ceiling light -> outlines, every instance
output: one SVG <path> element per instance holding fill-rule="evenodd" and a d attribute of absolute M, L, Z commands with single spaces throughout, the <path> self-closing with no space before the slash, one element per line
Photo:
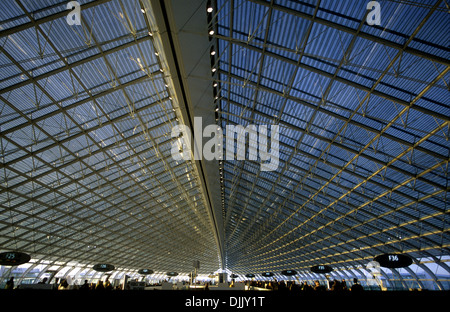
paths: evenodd
<path fill-rule="evenodd" d="M 213 7 L 211 1 L 209 0 L 207 3 L 207 9 L 206 9 L 208 13 L 212 13 L 213 11 Z"/>
<path fill-rule="evenodd" d="M 212 68 L 212 72 L 215 72 L 217 69 L 216 68 Z"/>
<path fill-rule="evenodd" d="M 217 82 L 214 82 L 213 87 L 217 87 L 218 83 L 217 85 Z"/>
<path fill-rule="evenodd" d="M 214 30 L 210 30 L 209 33 L 210 36 L 214 35 Z"/>
<path fill-rule="evenodd" d="M 141 11 L 143 13 L 145 13 L 145 9 L 142 8 Z"/>

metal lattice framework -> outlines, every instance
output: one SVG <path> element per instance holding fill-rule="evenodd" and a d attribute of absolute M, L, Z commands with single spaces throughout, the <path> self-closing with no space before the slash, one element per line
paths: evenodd
<path fill-rule="evenodd" d="M 382 2 L 383 26 L 369 26 L 366 21 L 365 1 L 229 1 L 217 1 L 217 13 L 213 22 L 216 28 L 215 41 L 219 48 L 215 66 L 219 69 L 221 125 L 278 124 L 280 128 L 280 166 L 273 172 L 262 172 L 258 162 L 244 161 L 223 161 L 224 183 L 224 212 L 228 268 L 241 273 L 279 271 L 288 267 L 307 271 L 312 265 L 327 264 L 336 267 L 361 266 L 376 255 L 385 252 L 403 252 L 418 257 L 439 257 L 449 253 L 448 219 L 449 103 L 449 51 L 441 23 L 448 13 L 443 0 L 419 7 L 404 3 Z"/>
<path fill-rule="evenodd" d="M 367 25 L 367 1 L 212 0 L 213 12 L 204 12 L 207 1 L 81 0 L 81 26 L 67 24 L 67 1 L 39 1 L 11 0 L 0 3 L 0 251 L 15 250 L 31 253 L 34 261 L 30 270 L 42 263 L 82 263 L 84 269 L 97 262 L 112 263 L 124 271 L 151 268 L 157 271 L 191 272 L 193 259 L 201 261 L 200 273 L 207 274 L 221 268 L 240 274 L 296 270 L 306 278 L 318 278 L 308 270 L 312 265 L 331 265 L 335 270 L 332 275 L 356 276 L 375 255 L 394 251 L 436 263 L 450 273 L 449 267 L 440 260 L 450 255 L 448 204 L 450 112 L 449 89 L 448 6 L 446 1 L 381 1 L 382 24 Z M 191 123 L 196 115 L 208 116 L 226 131 L 230 125 L 280 125 L 279 165 L 271 171 L 261 171 L 261 160 L 176 161 L 172 156 L 172 126 Z M 414 264 L 438 281 L 431 270 L 419 260 Z"/>
<path fill-rule="evenodd" d="M 220 261 L 199 176 L 194 162 L 175 161 L 171 155 L 172 138 L 170 134 L 172 127 L 183 122 L 162 52 L 155 48 L 158 34 L 152 32 L 150 3 L 118 0 L 81 2 L 81 26 L 69 26 L 65 1 L 50 5 L 43 1 L 34 2 L 10 1 L 2 3 L 1 60 L 0 130 L 1 144 L 1 204 L 0 219 L 1 249 L 23 250 L 43 259 L 74 259 L 87 263 L 106 262 L 132 269 L 151 267 L 160 270 L 190 272 L 193 259 L 199 259 L 206 273 L 217 270 Z"/>

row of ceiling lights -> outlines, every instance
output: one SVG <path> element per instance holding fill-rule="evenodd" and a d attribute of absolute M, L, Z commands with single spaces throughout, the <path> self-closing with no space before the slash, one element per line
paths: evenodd
<path fill-rule="evenodd" d="M 211 72 L 213 77 L 213 93 L 215 108 L 215 121 L 218 123 L 218 129 L 220 125 L 219 102 L 219 84 L 215 76 L 217 72 L 216 61 L 216 55 L 217 53 L 214 45 L 212 45 L 210 49 Z M 213 13 L 214 11 L 214 7 L 212 1 L 208 0 L 206 6 L 207 17 L 208 27 L 208 35 L 209 41 L 212 41 L 213 37 L 215 33 L 214 26 L 214 21 L 215 17 Z M 223 161 L 221 158 L 219 161 L 219 170 L 221 189 L 221 195 L 222 211 L 224 214 L 225 208 L 225 199 L 224 186 L 223 165 Z"/>

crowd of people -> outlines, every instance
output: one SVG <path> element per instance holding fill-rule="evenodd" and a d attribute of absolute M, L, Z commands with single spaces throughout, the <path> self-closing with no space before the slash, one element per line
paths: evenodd
<path fill-rule="evenodd" d="M 70 285 L 66 279 L 56 279 L 53 285 L 53 289 L 62 290 L 70 290 L 74 289 L 83 290 L 106 290 L 104 291 L 113 290 L 122 290 L 122 287 L 120 286 L 113 287 L 108 278 L 105 281 L 99 280 L 95 283 L 88 283 L 88 280 L 84 280 L 84 283 L 81 285 Z M 11 290 L 15 288 L 14 281 L 14 277 L 11 277 L 5 284 L 5 290 Z M 44 278 L 36 284 L 44 284 L 42 285 L 48 284 L 48 278 Z"/>
<path fill-rule="evenodd" d="M 257 290 L 258 288 L 262 288 L 275 291 L 297 291 L 301 292 L 324 291 L 348 291 L 357 292 L 365 290 L 355 277 L 352 285 L 349 289 L 345 280 L 340 281 L 334 280 L 326 285 L 321 284 L 317 279 L 312 286 L 305 281 L 296 284 L 294 281 L 279 281 L 275 280 L 267 282 L 268 281 L 260 281 L 254 280 L 245 282 L 248 290 Z M 54 284 L 54 289 L 63 290 L 76 289 L 84 291 L 91 290 L 100 291 L 121 290 L 123 289 L 121 285 L 114 287 L 111 283 L 108 278 L 105 281 L 99 280 L 95 283 L 88 283 L 88 280 L 84 280 L 83 285 L 70 285 L 66 279 L 61 279 Z M 14 289 L 14 279 L 12 276 L 7 283 L 5 289 Z M 37 284 L 47 284 L 49 279 L 45 278 Z M 235 285 L 233 280 L 229 287 L 234 287 Z M 209 290 L 208 283 L 204 289 Z"/>
<path fill-rule="evenodd" d="M 79 290 L 98 290 L 102 291 L 103 290 L 107 291 L 112 290 L 122 290 L 122 287 L 118 285 L 119 286 L 113 287 L 113 286 L 109 281 L 107 278 L 104 282 L 100 280 L 96 283 L 88 283 L 87 279 L 83 282 L 85 283 L 78 287 Z"/>
<path fill-rule="evenodd" d="M 281 290 L 309 292 L 316 291 L 350 291 L 357 292 L 365 290 L 355 277 L 354 278 L 353 283 L 349 288 L 345 280 L 340 281 L 338 280 L 334 280 L 327 285 L 328 286 L 321 284 L 317 279 L 312 286 L 308 282 L 304 281 L 300 283 L 296 283 L 293 281 L 276 281 L 276 280 L 268 282 L 260 281 L 250 281 L 246 283 L 249 289 L 253 289 L 262 288 L 272 290 Z"/>

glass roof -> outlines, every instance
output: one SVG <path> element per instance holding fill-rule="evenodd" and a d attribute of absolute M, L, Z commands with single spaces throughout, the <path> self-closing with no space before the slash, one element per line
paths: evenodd
<path fill-rule="evenodd" d="M 223 161 L 226 255 L 227 267 L 241 273 L 278 271 L 288 268 L 307 270 L 313 265 L 326 264 L 333 267 L 356 266 L 365 263 L 378 254 L 389 252 L 407 253 L 416 257 L 424 256 L 439 257 L 449 254 L 448 180 L 449 142 L 449 64 L 448 33 L 443 22 L 448 14 L 444 2 L 406 3 L 399 1 L 381 1 L 382 24 L 370 26 L 365 21 L 366 1 L 253 1 L 225 0 L 218 1 L 215 19 L 218 78 L 220 85 L 220 124 L 262 125 L 279 124 L 279 166 L 273 171 L 261 171 L 258 161 Z"/>
<path fill-rule="evenodd" d="M 148 0 L 80 0 L 81 26 L 68 25 L 67 1 L 1 1 L 0 19 L 0 251 L 17 250 L 31 254 L 35 262 L 54 261 L 83 263 L 83 267 L 97 263 L 110 263 L 127 271 L 149 268 L 159 272 L 191 272 L 193 259 L 201 261 L 200 273 L 208 274 L 221 268 L 240 274 L 295 270 L 307 276 L 312 265 L 329 265 L 339 271 L 363 267 L 381 253 L 406 253 L 414 258 L 437 263 L 450 255 L 449 216 L 449 148 L 450 122 L 448 8 L 445 1 L 380 1 L 381 25 L 368 25 L 367 1 L 216 0 L 207 19 L 206 0 L 191 8 L 205 18 L 196 20 L 206 31 L 201 35 L 215 51 L 202 91 L 217 99 L 202 108 L 213 116 L 217 104 L 217 125 L 224 129 L 224 147 L 230 125 L 279 125 L 279 139 L 276 143 L 273 130 L 267 139 L 279 150 L 279 163 L 261 171 L 262 156 L 243 160 L 212 160 L 219 163 L 220 181 L 213 181 L 221 191 L 221 207 L 215 210 L 204 178 L 219 173 L 205 170 L 207 160 L 175 160 L 172 156 L 172 127 L 188 123 L 198 111 L 190 109 L 183 98 L 201 92 L 185 83 L 181 92 L 172 59 L 180 66 L 177 41 L 170 50 Z M 183 57 L 192 58 L 191 51 L 181 51 Z M 192 60 L 204 58 L 210 63 L 208 52 Z"/>
<path fill-rule="evenodd" d="M 1 140 L 0 231 L 2 249 L 27 251 L 35 257 L 47 259 L 73 259 L 87 263 L 105 262 L 131 269 L 150 267 L 160 270 L 190 272 L 193 259 L 198 259 L 207 273 L 216 271 L 220 264 L 203 193 L 194 162 L 174 160 L 171 155 L 172 140 L 170 129 L 182 121 L 163 53 L 155 48 L 158 35 L 152 33 L 148 15 L 149 5 L 140 1 L 81 1 L 81 26 L 69 26 L 66 20 L 66 1 L 7 1 L 2 3 L 0 106 Z"/>

